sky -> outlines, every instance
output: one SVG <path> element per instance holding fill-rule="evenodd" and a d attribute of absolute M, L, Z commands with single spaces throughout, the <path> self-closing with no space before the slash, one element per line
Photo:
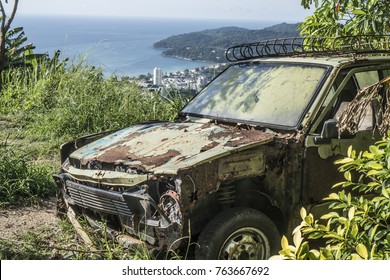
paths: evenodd
<path fill-rule="evenodd" d="M 305 10 L 300 4 L 301 0 L 85 0 L 20 0 L 18 10 L 18 14 L 40 15 L 66 15 L 89 16 L 109 16 L 132 17 L 157 17 L 178 18 L 211 19 L 259 20 L 295 22 L 301 21 L 312 12 Z"/>

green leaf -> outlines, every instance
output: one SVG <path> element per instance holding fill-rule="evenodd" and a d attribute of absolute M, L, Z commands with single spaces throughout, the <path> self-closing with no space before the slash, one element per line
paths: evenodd
<path fill-rule="evenodd" d="M 293 242 L 296 248 L 300 248 L 298 247 L 300 246 L 303 239 L 302 240 L 302 235 L 300 231 L 298 231 L 294 234 L 293 238 Z"/>
<path fill-rule="evenodd" d="M 382 194 L 385 198 L 389 199 L 390 198 L 389 193 L 387 188 L 382 188 Z"/>
<path fill-rule="evenodd" d="M 336 160 L 335 163 L 336 164 L 344 164 L 349 163 L 355 161 L 351 158 L 348 157 L 344 158 L 340 160 Z"/>
<path fill-rule="evenodd" d="M 345 184 L 347 182 L 340 182 L 335 184 L 331 187 L 333 188 L 336 188 Z"/>
<path fill-rule="evenodd" d="M 352 11 L 353 14 L 358 15 L 366 15 L 366 13 L 365 12 L 361 10 L 356 9 Z"/>
<path fill-rule="evenodd" d="M 370 182 L 366 185 L 369 187 L 375 187 L 379 185 L 379 183 L 377 182 Z"/>
<path fill-rule="evenodd" d="M 381 172 L 377 171 L 379 170 L 371 170 L 367 172 L 367 176 L 371 176 L 376 175 Z"/>
<path fill-rule="evenodd" d="M 307 224 L 311 225 L 314 221 L 314 219 L 312 215 L 307 215 L 309 216 L 306 216 L 304 220 Z"/>
<path fill-rule="evenodd" d="M 352 181 L 352 177 L 351 172 L 347 171 L 345 173 L 344 171 L 344 176 L 347 181 Z"/>
<path fill-rule="evenodd" d="M 352 153 L 352 146 L 353 145 L 349 146 L 347 153 L 348 158 L 353 158 L 351 157 Z"/>
<path fill-rule="evenodd" d="M 362 258 L 357 254 L 353 253 L 352 255 L 351 253 L 351 260 L 362 260 Z"/>
<path fill-rule="evenodd" d="M 338 200 L 340 199 L 339 195 L 335 193 L 332 193 L 328 195 L 329 196 L 323 199 L 325 200 Z"/>
<path fill-rule="evenodd" d="M 383 169 L 383 166 L 380 164 L 376 162 L 372 161 L 369 162 L 365 164 L 366 168 L 370 168 L 375 170 L 379 170 Z"/>
<path fill-rule="evenodd" d="M 370 152 L 375 155 L 380 155 L 384 154 L 384 151 L 378 148 L 377 146 L 371 145 L 369 148 Z"/>
<path fill-rule="evenodd" d="M 336 212 L 331 212 L 329 213 L 322 216 L 321 215 L 321 219 L 327 220 L 331 218 L 338 218 L 339 216 L 340 215 Z"/>
<path fill-rule="evenodd" d="M 289 245 L 288 240 L 286 237 L 286 236 L 283 235 L 282 239 L 281 240 L 281 244 L 282 250 L 286 250 L 287 249 Z"/>
<path fill-rule="evenodd" d="M 306 209 L 302 207 L 300 211 L 300 215 L 302 220 L 304 220 L 307 215 Z"/>
<path fill-rule="evenodd" d="M 375 157 L 373 153 L 370 153 L 366 151 L 363 153 L 363 157 L 366 158 L 370 159 L 374 159 Z"/>
<path fill-rule="evenodd" d="M 385 197 L 376 197 L 372 199 L 373 204 L 374 203 L 379 202 L 385 199 Z"/>
<path fill-rule="evenodd" d="M 310 250 L 308 254 L 308 259 L 311 260 L 319 260 L 320 256 L 320 252 L 317 250 L 316 250 L 312 249 L 314 250 Z"/>
<path fill-rule="evenodd" d="M 361 243 L 356 246 L 356 250 L 360 257 L 362 257 L 362 258 L 367 260 L 368 258 L 368 253 L 367 249 L 364 244 L 363 246 L 363 244 L 361 244 Z"/>
<path fill-rule="evenodd" d="M 357 224 L 354 224 L 350 233 L 350 235 L 352 238 L 356 238 L 357 234 L 359 233 L 359 229 Z"/>
<path fill-rule="evenodd" d="M 355 214 L 355 207 L 351 207 L 348 213 L 348 219 L 351 220 L 354 218 Z"/>

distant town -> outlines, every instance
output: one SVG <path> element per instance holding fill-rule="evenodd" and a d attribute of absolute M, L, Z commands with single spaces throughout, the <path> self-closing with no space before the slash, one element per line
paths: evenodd
<path fill-rule="evenodd" d="M 160 90 L 164 93 L 165 91 L 174 90 L 191 93 L 193 94 L 199 91 L 203 88 L 213 79 L 221 72 L 226 68 L 226 64 L 217 64 L 207 67 L 204 66 L 193 69 L 186 69 L 182 71 L 170 72 L 164 72 L 164 70 L 160 68 L 154 67 L 153 74 L 141 75 L 138 78 L 138 82 L 139 86 L 150 89 L 155 90 Z"/>
<path fill-rule="evenodd" d="M 254 30 L 237 27 L 225 27 L 214 29 L 209 29 L 197 32 L 193 32 L 171 36 L 152 45 L 156 48 L 163 50 L 162 55 L 191 60 L 208 61 L 216 64 L 208 67 L 199 67 L 191 70 L 187 69 L 175 72 L 166 72 L 162 69 L 158 67 L 154 68 L 153 72 L 146 75 L 141 75 L 136 79 L 140 86 L 164 93 L 171 90 L 193 94 L 198 92 L 203 88 L 215 77 L 226 68 L 225 50 L 230 46 L 247 42 L 253 42 L 275 38 L 282 38 L 299 36 L 299 23 L 292 24 L 282 23 L 258 30 Z"/>

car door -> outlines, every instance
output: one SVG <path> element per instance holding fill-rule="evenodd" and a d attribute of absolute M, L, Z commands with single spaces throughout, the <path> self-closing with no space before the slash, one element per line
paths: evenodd
<path fill-rule="evenodd" d="M 302 198 L 305 204 L 317 204 L 331 192 L 331 188 L 334 184 L 345 180 L 334 163 L 338 159 L 347 156 L 348 148 L 352 145 L 353 149 L 359 151 L 363 151 L 368 149 L 369 145 L 373 144 L 381 138 L 378 132 L 375 128 L 376 120 L 378 117 L 378 107 L 371 105 L 367 106 L 358 125 L 357 133 L 343 133 L 324 137 L 324 133 L 329 133 L 329 122 L 337 132 L 336 124 L 338 119 L 344 111 L 347 105 L 355 98 L 358 91 L 368 86 L 378 82 L 385 76 L 389 76 L 389 70 L 376 66 L 368 66 L 366 67 L 345 69 L 339 73 L 322 106 L 323 109 L 311 129 L 306 140 L 305 147 L 305 153 L 303 167 L 303 179 Z M 369 100 L 370 103 L 374 101 Z"/>

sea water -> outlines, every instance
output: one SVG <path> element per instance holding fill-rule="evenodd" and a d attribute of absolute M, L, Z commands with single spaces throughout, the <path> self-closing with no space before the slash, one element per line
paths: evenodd
<path fill-rule="evenodd" d="M 278 23 L 276 22 L 258 21 L 200 20 L 161 18 L 120 18 L 98 17 L 44 16 L 29 16 L 17 15 L 12 27 L 22 26 L 30 43 L 36 46 L 35 53 L 48 53 L 51 58 L 56 50 L 60 50 L 62 58 L 67 57 L 74 61 L 78 61 L 83 58 L 86 63 L 94 66 L 101 67 L 106 75 L 115 74 L 121 76 L 136 76 L 143 74 L 152 73 L 155 67 L 162 68 L 163 72 L 172 72 L 204 66 L 210 66 L 211 62 L 193 61 L 163 56 L 161 50 L 153 47 L 153 43 L 171 36 L 191 32 L 230 26 L 234 26 L 252 29 L 260 29 Z"/>

